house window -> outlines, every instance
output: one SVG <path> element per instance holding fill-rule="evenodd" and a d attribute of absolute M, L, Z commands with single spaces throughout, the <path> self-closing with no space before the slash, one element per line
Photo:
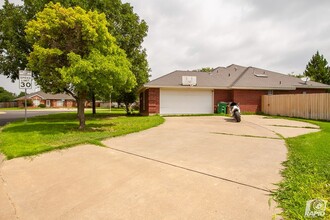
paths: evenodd
<path fill-rule="evenodd" d="M 273 90 L 268 90 L 268 95 L 273 95 Z"/>
<path fill-rule="evenodd" d="M 36 108 L 37 107 L 40 105 L 40 100 L 33 100 L 33 104 Z"/>

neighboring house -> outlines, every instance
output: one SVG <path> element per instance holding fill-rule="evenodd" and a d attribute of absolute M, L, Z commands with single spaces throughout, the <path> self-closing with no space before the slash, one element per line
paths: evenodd
<path fill-rule="evenodd" d="M 65 107 L 67 108 L 72 107 L 76 107 L 76 103 L 75 99 L 71 96 L 66 94 L 51 94 L 40 91 L 38 92 L 32 93 L 27 95 L 27 99 L 32 101 L 33 105 L 33 107 L 37 107 L 41 104 L 43 104 L 48 108 L 60 108 Z M 24 107 L 24 102 L 25 98 L 24 96 L 16 99 L 14 100 L 18 102 L 18 107 Z"/>
<path fill-rule="evenodd" d="M 298 78 L 274 72 L 253 67 L 245 67 L 233 64 L 227 67 L 220 67 L 209 73 L 205 72 L 183 71 L 175 71 L 145 84 L 140 90 L 140 111 L 142 115 L 163 114 L 205 114 L 214 113 L 218 102 L 229 102 L 233 101 L 239 103 L 243 112 L 257 112 L 261 111 L 261 95 L 282 94 L 325 93 L 330 86 L 312 81 L 304 82 Z"/>

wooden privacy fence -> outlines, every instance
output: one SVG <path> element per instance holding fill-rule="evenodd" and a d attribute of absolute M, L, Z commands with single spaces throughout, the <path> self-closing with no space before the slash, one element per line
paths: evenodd
<path fill-rule="evenodd" d="M 0 102 L 0 108 L 8 108 L 17 107 L 18 106 L 17 102 Z"/>
<path fill-rule="evenodd" d="M 266 95 L 262 96 L 262 112 L 266 114 L 273 115 L 277 115 L 293 117 L 297 117 L 309 119 L 324 120 L 330 120 L 330 93 L 321 93 L 319 94 L 304 94 L 282 95 Z"/>

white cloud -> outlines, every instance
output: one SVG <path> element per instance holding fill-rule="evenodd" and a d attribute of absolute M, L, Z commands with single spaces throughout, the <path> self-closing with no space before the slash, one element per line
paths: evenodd
<path fill-rule="evenodd" d="M 302 73 L 309 59 L 318 49 L 326 58 L 330 59 L 330 48 L 329 43 L 330 25 L 328 21 L 330 17 L 330 2 L 325 0 L 316 1 L 302 0 L 285 1 L 237 0 L 232 1 L 214 0 L 170 1 L 152 0 L 127 0 L 133 5 L 134 9 L 141 18 L 146 20 L 149 25 L 149 33 L 144 44 L 149 56 L 149 63 L 153 71 L 152 74 L 154 78 L 177 69 L 193 69 L 208 66 L 215 67 L 220 65 L 225 66 L 233 63 L 250 66 L 255 66 L 285 73 Z"/>

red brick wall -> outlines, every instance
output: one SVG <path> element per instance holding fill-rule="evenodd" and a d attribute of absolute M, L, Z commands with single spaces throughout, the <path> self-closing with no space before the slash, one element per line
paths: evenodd
<path fill-rule="evenodd" d="M 51 106 L 52 107 L 57 107 L 57 101 L 55 100 L 50 100 L 51 104 L 50 102 Z"/>
<path fill-rule="evenodd" d="M 71 107 L 75 107 L 76 106 L 76 102 L 75 101 L 67 100 L 64 102 L 64 107 L 71 108 Z M 96 107 L 100 107 L 100 103 L 98 101 L 96 104 Z"/>
<path fill-rule="evenodd" d="M 275 95 L 286 94 L 303 94 L 305 91 L 307 94 L 320 93 L 326 93 L 327 90 L 325 89 L 298 89 L 296 90 L 289 91 L 283 90 L 285 91 L 281 90 L 283 91 L 280 90 L 276 91 L 275 90 L 273 94 Z"/>
<path fill-rule="evenodd" d="M 220 102 L 228 102 L 232 101 L 232 98 L 233 94 L 232 90 L 221 90 L 215 89 L 214 92 L 214 110 L 216 113 L 217 105 Z"/>
<path fill-rule="evenodd" d="M 149 114 L 159 114 L 160 112 L 160 89 L 158 88 L 150 88 L 149 91 L 148 99 L 149 103 L 148 108 L 149 106 L 148 110 Z"/>
<path fill-rule="evenodd" d="M 228 102 L 232 101 L 232 90 L 214 90 L 214 101 L 215 103 L 222 102 Z"/>
<path fill-rule="evenodd" d="M 160 89 L 158 88 L 152 88 L 145 90 L 146 91 L 140 93 L 140 114 L 145 115 L 155 114 L 159 114 L 160 112 Z M 145 109 L 144 111 L 143 105 L 145 105 Z M 144 100 L 143 101 L 143 96 L 146 99 Z"/>
<path fill-rule="evenodd" d="M 265 90 L 233 90 L 233 101 L 237 103 L 239 103 L 241 111 L 244 112 L 260 112 L 261 110 L 261 96 L 263 95 L 267 95 L 269 91 Z"/>

